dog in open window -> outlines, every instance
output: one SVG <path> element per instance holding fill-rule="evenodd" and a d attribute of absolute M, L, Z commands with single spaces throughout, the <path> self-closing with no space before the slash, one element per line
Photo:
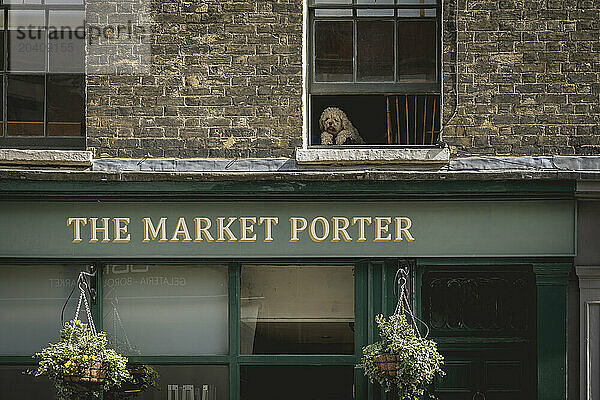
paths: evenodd
<path fill-rule="evenodd" d="M 365 143 L 358 131 L 352 124 L 346 115 L 340 108 L 330 107 L 325 109 L 322 113 L 319 121 L 321 130 L 321 145 L 344 145 L 363 144 Z"/>

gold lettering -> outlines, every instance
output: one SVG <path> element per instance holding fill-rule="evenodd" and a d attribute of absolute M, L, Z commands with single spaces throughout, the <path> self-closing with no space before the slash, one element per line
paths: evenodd
<path fill-rule="evenodd" d="M 189 233 L 185 219 L 186 218 L 180 217 L 177 224 L 173 235 L 171 239 L 169 240 L 172 242 L 178 242 L 179 240 L 178 236 L 180 235 L 184 235 L 183 242 L 189 242 L 193 241 Z"/>
<path fill-rule="evenodd" d="M 359 223 L 358 227 L 359 237 L 357 240 L 359 242 L 363 242 L 367 240 L 365 234 L 365 225 L 369 225 L 373 222 L 371 217 L 354 217 L 352 223 L 353 225 L 357 223 L 358 222 Z"/>
<path fill-rule="evenodd" d="M 115 237 L 113 241 L 115 243 L 128 243 L 130 240 L 130 234 L 126 231 L 128 231 L 128 225 L 130 221 L 130 218 L 117 217 L 113 218 L 114 226 Z M 122 235 L 127 235 L 126 237 L 122 237 Z M 124 224 L 124 226 L 121 225 Z"/>
<path fill-rule="evenodd" d="M 254 232 L 254 224 L 256 224 L 256 217 L 240 217 L 240 242 L 256 242 L 256 235 Z M 252 223 L 248 226 L 249 221 Z M 248 237 L 249 234 L 253 236 Z"/>
<path fill-rule="evenodd" d="M 395 228 L 396 233 L 394 241 L 398 242 L 403 240 L 402 236 L 406 237 L 406 240 L 410 242 L 415 241 L 415 239 L 409 231 L 412 225 L 411 219 L 407 217 L 395 217 Z"/>
<path fill-rule="evenodd" d="M 203 240 L 202 235 L 206 236 L 205 237 L 207 242 L 211 242 L 215 240 L 210 233 L 209 230 L 212 224 L 210 218 L 200 217 L 196 217 L 195 220 L 196 233 L 194 241 L 198 242 Z M 202 227 L 202 223 L 204 223 L 205 227 Z"/>
<path fill-rule="evenodd" d="M 86 218 L 78 217 L 72 217 L 67 219 L 67 226 L 69 226 L 73 223 L 73 238 L 72 242 L 74 243 L 78 243 L 82 241 L 81 236 L 81 226 L 87 225 L 86 224 Z"/>
<path fill-rule="evenodd" d="M 349 235 L 347 231 L 350 223 L 347 217 L 332 217 L 333 229 L 333 235 L 332 242 L 340 242 L 340 233 L 346 243 L 352 241 L 352 239 Z M 340 226 L 340 222 L 343 222 L 343 226 Z"/>
<path fill-rule="evenodd" d="M 376 236 L 373 242 L 391 241 L 391 234 L 388 233 L 389 224 L 391 223 L 391 217 L 375 217 L 375 228 Z M 387 236 L 383 237 L 382 234 L 384 234 L 388 232 Z M 385 221 L 385 225 L 383 224 Z"/>
<path fill-rule="evenodd" d="M 273 225 L 277 225 L 279 221 L 279 217 L 260 217 L 258 221 L 259 226 L 260 225 L 264 222 L 265 222 L 265 237 L 264 242 L 272 242 L 273 240 L 272 233 L 272 229 Z"/>
<path fill-rule="evenodd" d="M 227 241 L 232 242 L 237 241 L 237 239 L 234 235 L 230 228 L 231 224 L 238 218 L 234 217 L 228 217 L 228 222 L 225 226 L 225 217 L 218 217 L 217 219 L 218 237 L 217 242 L 221 242 L 225 241 L 225 234 L 228 238 Z"/>
<path fill-rule="evenodd" d="M 298 234 L 306 229 L 308 224 L 306 219 L 302 217 L 292 217 L 288 220 L 290 220 L 290 227 L 291 231 L 290 236 L 290 242 L 295 242 L 299 241 Z M 298 222 L 302 223 L 300 224 L 302 225 L 298 226 Z"/>
<path fill-rule="evenodd" d="M 315 217 L 311 222 L 309 232 L 309 234 L 312 240 L 318 242 L 324 241 L 329 235 L 329 221 L 324 217 Z M 316 231 L 316 223 L 319 222 L 322 224 L 322 236 L 317 236 Z"/>
<path fill-rule="evenodd" d="M 160 235 L 159 242 L 167 242 L 166 229 L 166 222 L 167 218 L 165 217 L 161 218 L 157 226 L 155 228 L 150 218 L 147 217 L 142 219 L 144 223 L 144 237 L 143 242 L 149 242 L 155 239 Z"/>

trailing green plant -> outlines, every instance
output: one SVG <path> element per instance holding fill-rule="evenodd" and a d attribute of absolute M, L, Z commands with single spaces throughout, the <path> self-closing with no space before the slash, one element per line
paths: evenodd
<path fill-rule="evenodd" d="M 441 368 L 443 364 L 443 356 L 438 352 L 436 343 L 432 340 L 420 337 L 409 323 L 405 315 L 393 315 L 387 318 L 382 315 L 377 315 L 376 320 L 382 340 L 364 347 L 360 367 L 364 369 L 364 373 L 373 383 L 378 382 L 386 392 L 396 388 L 400 399 L 412 400 L 417 399 L 427 393 L 427 389 L 436 375 L 442 376 L 445 374 Z"/>
<path fill-rule="evenodd" d="M 28 372 L 36 376 L 47 376 L 56 389 L 58 400 L 87 400 L 99 395 L 103 391 L 118 387 L 132 378 L 127 366 L 127 358 L 119 354 L 114 350 L 107 347 L 107 338 L 104 332 L 94 333 L 89 327 L 78 320 L 73 320 L 66 323 L 61 332 L 61 340 L 57 343 L 50 344 L 40 352 L 35 354 L 33 358 L 39 358 L 37 370 Z"/>
<path fill-rule="evenodd" d="M 112 389 L 104 394 L 104 399 L 109 400 L 121 400 L 130 399 L 142 392 L 153 389 L 159 390 L 159 374 L 155 369 L 148 365 L 137 365 L 133 364 L 127 366 L 131 376 L 131 378 L 125 381 L 118 387 Z"/>

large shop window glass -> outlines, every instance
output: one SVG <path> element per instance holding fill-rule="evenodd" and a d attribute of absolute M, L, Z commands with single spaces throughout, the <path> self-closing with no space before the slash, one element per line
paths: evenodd
<path fill-rule="evenodd" d="M 353 381 L 354 366 L 242 366 L 240 371 L 241 381 L 241 400 L 278 400 L 282 399 L 289 400 L 349 400 L 354 398 Z"/>
<path fill-rule="evenodd" d="M 354 354 L 354 277 L 352 266 L 260 266 L 248 265 L 241 268 L 241 348 L 243 354 Z"/>
<path fill-rule="evenodd" d="M 113 346 L 128 355 L 211 355 L 226 354 L 228 350 L 228 272 L 226 266 L 191 265 L 106 265 L 103 272 L 103 326 Z"/>
<path fill-rule="evenodd" d="M 25 373 L 33 368 L 32 366 L 18 365 L 14 365 L 8 366 L 4 365 L 0 367 L 0 392 L 2 395 L 0 398 L 10 400 L 55 400 L 55 396 L 49 380 L 41 378 L 35 378 Z"/>
<path fill-rule="evenodd" d="M 229 395 L 228 366 L 224 365 L 183 365 L 179 366 L 167 365 L 152 365 L 159 374 L 159 390 L 150 390 L 139 394 L 134 398 L 141 400 L 229 400 Z M 124 400 L 123 393 L 116 394 L 104 394 L 104 400 Z"/>
<path fill-rule="evenodd" d="M 0 267 L 0 355 L 30 355 L 39 351 L 50 342 L 58 341 L 61 325 L 60 318 L 62 308 L 71 291 L 76 284 L 78 272 L 86 268 L 82 266 L 64 265 L 13 265 Z M 73 318 L 77 301 L 75 292 L 75 299 L 69 302 L 64 313 L 66 321 Z"/>

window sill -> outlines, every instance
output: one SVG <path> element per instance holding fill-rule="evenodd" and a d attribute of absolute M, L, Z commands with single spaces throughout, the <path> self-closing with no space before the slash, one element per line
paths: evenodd
<path fill-rule="evenodd" d="M 0 149 L 0 165 L 13 165 L 36 166 L 59 167 L 65 166 L 74 167 L 91 167 L 92 163 L 92 152 L 88 151 L 62 150 L 32 150 L 10 149 Z"/>
<path fill-rule="evenodd" d="M 377 164 L 381 165 L 400 164 L 410 164 L 414 165 L 433 164 L 448 164 L 450 156 L 449 150 L 446 145 L 445 147 L 417 148 L 406 147 L 402 148 L 395 147 L 391 148 L 345 148 L 337 147 L 298 149 L 296 151 L 296 162 L 299 164 Z"/>

